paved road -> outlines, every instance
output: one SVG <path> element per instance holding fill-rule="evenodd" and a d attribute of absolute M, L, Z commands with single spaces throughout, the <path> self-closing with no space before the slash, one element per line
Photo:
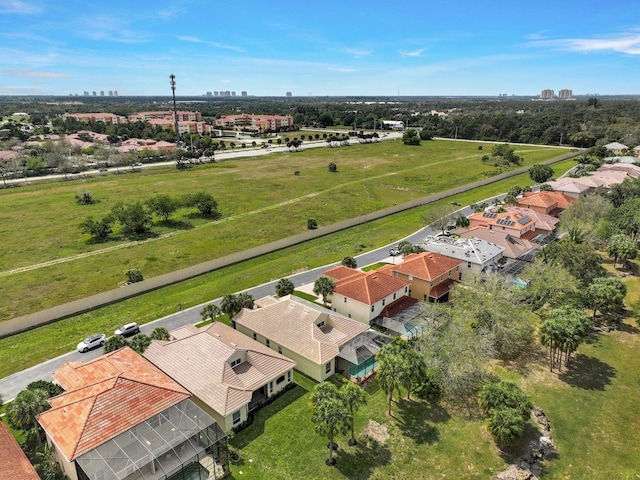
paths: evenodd
<path fill-rule="evenodd" d="M 50 360 L 7 377 L 0 379 L 0 395 L 6 401 L 12 399 L 32 381 L 43 379 L 52 381 L 52 374 L 65 363 L 71 361 L 86 361 L 102 355 L 103 349 L 99 348 L 86 353 L 71 352 Z M 159 326 L 165 327 L 170 331 L 187 324 L 193 324 L 201 321 L 200 311 L 205 304 L 201 304 L 172 314 L 141 326 L 141 331 L 148 334 L 155 328 Z M 354 257 L 360 267 L 365 266 L 389 259 L 389 249 L 399 242 L 395 242 L 378 249 Z M 296 288 L 313 282 L 327 269 L 339 264 L 338 262 L 289 276 Z M 256 299 L 275 294 L 276 280 L 245 290 Z M 441 233 L 428 226 L 400 240 L 406 240 L 419 245 L 426 236 Z M 469 207 L 464 207 L 458 211 L 466 216 L 472 212 Z M 217 298 L 212 302 L 219 305 L 221 299 Z"/>

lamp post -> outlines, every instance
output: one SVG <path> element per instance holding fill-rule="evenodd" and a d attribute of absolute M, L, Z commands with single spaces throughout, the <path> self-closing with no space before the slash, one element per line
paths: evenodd
<path fill-rule="evenodd" d="M 172 92 L 173 100 L 174 117 L 176 136 L 176 145 L 178 149 L 180 146 L 180 139 L 177 110 L 175 94 L 176 84 L 175 80 L 175 76 L 172 72 L 169 77 L 170 79 L 170 83 Z"/>

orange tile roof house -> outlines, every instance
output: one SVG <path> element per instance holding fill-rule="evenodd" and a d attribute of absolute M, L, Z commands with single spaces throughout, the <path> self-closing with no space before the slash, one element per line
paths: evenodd
<path fill-rule="evenodd" d="M 317 381 L 323 381 L 341 369 L 345 376 L 363 377 L 370 372 L 374 364 L 373 358 L 384 339 L 376 332 L 371 331 L 365 324 L 293 296 L 289 295 L 272 301 L 258 300 L 255 305 L 263 305 L 252 310 L 244 309 L 232 320 L 237 330 L 278 351 L 296 362 L 296 369 Z"/>
<path fill-rule="evenodd" d="M 503 212 L 484 211 L 475 213 L 469 216 L 470 224 L 469 228 L 482 227 L 491 230 L 497 230 L 505 232 L 518 238 L 522 237 L 528 232 L 535 232 L 535 223 L 529 214 L 512 213 L 507 211 Z"/>
<path fill-rule="evenodd" d="M 226 436 L 213 418 L 191 401 L 189 392 L 127 346 L 86 363 L 68 362 L 54 373 L 54 377 L 66 392 L 50 399 L 51 409 L 39 415 L 38 420 L 55 452 L 56 457 L 66 475 L 73 480 L 92 478 L 115 480 L 126 478 L 166 479 L 185 468 L 207 464 L 211 478 L 221 478 L 228 473 L 227 464 Z"/>
<path fill-rule="evenodd" d="M 525 192 L 522 197 L 518 198 L 517 203 L 519 207 L 531 209 L 538 212 L 554 216 L 558 216 L 561 212 L 567 208 L 571 202 L 575 201 L 575 198 L 566 195 L 560 192 L 542 191 L 537 192 Z"/>
<path fill-rule="evenodd" d="M 247 336 L 222 323 L 216 322 L 204 328 L 199 329 L 191 325 L 186 326 L 172 332 L 173 341 L 154 341 L 144 353 L 145 357 L 183 386 L 193 394 L 196 402 L 206 410 L 218 423 L 226 431 L 238 426 L 247 420 L 249 413 L 261 406 L 266 400 L 282 391 L 293 383 L 293 370 L 295 362 Z"/>
<path fill-rule="evenodd" d="M 396 265 L 386 265 L 377 270 L 378 272 L 412 282 L 408 294 L 419 301 L 444 302 L 448 300 L 450 288 L 462 278 L 461 268 L 462 262 L 437 253 L 429 252 L 406 255 L 402 262 Z"/>
<path fill-rule="evenodd" d="M 331 295 L 331 306 L 334 311 L 355 319 L 369 325 L 372 320 L 381 314 L 382 310 L 393 303 L 399 301 L 408 294 L 411 282 L 405 279 L 397 278 L 387 275 L 380 275 L 377 271 L 365 272 L 340 265 L 323 272 L 324 275 L 335 280 L 335 287 Z"/>
<path fill-rule="evenodd" d="M 40 480 L 39 476 L 22 449 L 4 423 L 0 421 L 0 458 L 0 480 Z"/>

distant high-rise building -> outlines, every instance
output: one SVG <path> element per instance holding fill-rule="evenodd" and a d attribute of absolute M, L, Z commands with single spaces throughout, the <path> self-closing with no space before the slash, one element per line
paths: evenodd
<path fill-rule="evenodd" d="M 96 91 L 93 91 L 92 94 L 94 97 L 98 95 L 97 94 Z"/>
<path fill-rule="evenodd" d="M 206 96 L 209 97 L 211 97 L 212 96 L 212 92 L 208 91 L 207 93 L 206 91 Z"/>
<path fill-rule="evenodd" d="M 89 92 L 88 91 L 84 91 L 83 94 L 85 96 L 89 96 Z"/>
<path fill-rule="evenodd" d="M 219 96 L 219 92 L 217 91 L 215 91 L 213 92 L 215 97 L 218 97 Z"/>
<path fill-rule="evenodd" d="M 236 92 L 234 91 L 232 91 L 231 94 L 232 97 L 235 97 L 236 96 Z"/>
<path fill-rule="evenodd" d="M 111 97 L 113 96 L 113 91 L 111 90 L 108 91 L 108 96 Z"/>
<path fill-rule="evenodd" d="M 104 91 L 100 91 L 100 96 L 104 96 Z"/>
<path fill-rule="evenodd" d="M 292 97 L 292 92 L 288 91 L 286 93 L 286 97 Z"/>
<path fill-rule="evenodd" d="M 553 99 L 554 97 L 554 90 L 552 89 L 543 89 L 540 95 L 541 100 L 542 99 Z"/>
<path fill-rule="evenodd" d="M 563 99 L 571 99 L 572 97 L 572 90 L 570 89 L 560 89 L 558 93 L 558 98 Z"/>
<path fill-rule="evenodd" d="M 241 94 L 242 97 L 246 97 L 247 95 L 247 91 L 242 91 Z"/>
<path fill-rule="evenodd" d="M 118 91 L 116 90 L 114 90 L 114 96 L 118 97 L 116 96 L 118 96 Z"/>

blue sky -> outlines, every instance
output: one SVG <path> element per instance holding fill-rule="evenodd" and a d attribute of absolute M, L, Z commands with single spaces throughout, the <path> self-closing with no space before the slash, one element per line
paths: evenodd
<path fill-rule="evenodd" d="M 201 95 L 208 91 L 224 90 L 282 97 L 289 90 L 296 96 L 319 95 L 536 95 L 543 89 L 571 88 L 575 94 L 640 94 L 640 3 L 636 0 L 483 1 L 451 0 L 412 1 L 348 0 L 259 2 L 255 1 L 107 0 L 0 0 L 0 95 L 70 95 L 86 91 L 117 90 L 120 95 L 171 95 L 168 74 L 176 74 L 177 95 Z"/>

